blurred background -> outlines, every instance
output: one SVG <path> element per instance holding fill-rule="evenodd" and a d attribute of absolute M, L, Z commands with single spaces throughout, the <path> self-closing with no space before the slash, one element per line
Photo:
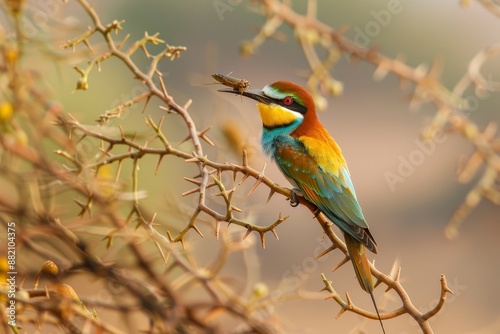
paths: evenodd
<path fill-rule="evenodd" d="M 342 84 L 342 93 L 334 97 L 325 95 L 328 106 L 318 117 L 340 145 L 347 160 L 359 200 L 379 248 L 379 254 L 370 256 L 382 272 L 389 273 L 395 260 L 402 266 L 401 280 L 416 307 L 423 311 L 431 309 L 437 302 L 440 290 L 439 275 L 444 274 L 454 295 L 449 295 L 445 308 L 430 321 L 435 333 L 500 333 L 500 316 L 498 278 L 500 268 L 498 240 L 500 208 L 485 200 L 465 220 L 456 238 L 449 240 L 444 233 L 445 227 L 477 179 L 466 185 L 457 181 L 457 168 L 474 150 L 459 134 L 443 135 L 434 141 L 423 143 L 421 132 L 436 112 L 434 106 L 424 105 L 417 110 L 410 108 L 412 87 L 401 87 L 400 79 L 390 73 L 383 81 L 373 79 L 375 66 L 362 61 L 353 62 L 343 54 L 333 67 L 332 76 Z M 162 63 L 160 68 L 168 91 L 180 105 L 192 100 L 189 110 L 199 129 L 213 127 L 209 133 L 216 146 L 204 148 L 211 159 L 219 161 L 241 163 L 241 147 L 249 152 L 252 166 L 259 170 L 266 164 L 265 174 L 282 186 L 290 186 L 271 160 L 263 155 L 259 146 L 261 124 L 254 102 L 218 92 L 210 75 L 214 73 L 228 74 L 249 80 L 253 87 L 260 87 L 278 80 L 289 80 L 305 86 L 310 70 L 292 29 L 284 26 L 274 38 L 266 41 L 253 55 L 241 56 L 240 45 L 256 35 L 265 20 L 249 2 L 219 0 L 199 1 L 121 1 L 94 2 L 103 22 L 125 19 L 123 30 L 130 34 L 130 41 L 156 33 L 169 44 L 186 46 L 187 50 L 175 61 Z M 379 324 L 348 313 L 335 320 L 340 307 L 331 300 L 323 301 L 316 292 L 323 287 L 320 274 L 325 273 L 341 296 L 347 291 L 356 305 L 372 311 L 371 299 L 359 287 L 349 263 L 332 273 L 330 269 L 342 260 L 342 254 L 335 251 L 315 262 L 314 256 L 328 245 L 319 226 L 305 207 L 292 208 L 283 196 L 275 196 L 266 205 L 267 189 L 261 187 L 246 197 L 254 181 L 248 180 L 235 193 L 235 203 L 246 210 L 240 215 L 259 225 L 269 225 L 281 215 L 291 217 L 277 229 L 280 240 L 267 236 L 265 249 L 261 248 L 255 234 L 247 239 L 255 243 L 244 267 L 240 258 L 231 259 L 223 270 L 248 294 L 252 285 L 263 281 L 271 296 L 289 288 L 292 292 L 286 301 L 276 297 L 273 307 L 281 318 L 284 333 L 348 333 L 360 324 L 365 333 L 380 333 Z M 319 1 L 317 15 L 319 20 L 344 32 L 346 37 L 364 46 L 374 46 L 381 54 L 402 59 L 411 66 L 439 61 L 442 65 L 442 82 L 450 90 L 466 72 L 469 62 L 482 48 L 499 42 L 500 20 L 476 1 L 440 1 L 398 1 L 398 13 L 382 18 L 379 13 L 394 5 L 395 1 Z M 79 75 L 70 66 L 84 64 L 86 58 L 77 49 L 70 62 L 47 67 L 35 51 L 28 62 L 44 64 L 40 69 L 53 94 L 69 113 L 85 124 L 92 124 L 100 114 L 143 92 L 144 87 L 117 61 L 106 62 L 90 76 L 88 91 L 74 91 Z M 170 223 L 172 233 L 186 225 L 183 217 L 197 201 L 195 197 L 184 198 L 179 195 L 193 187 L 182 179 L 197 171 L 180 160 L 166 159 L 155 177 L 156 159 L 146 159 L 141 167 L 140 186 L 149 196 L 141 202 Z M 50 35 L 47 41 L 55 50 L 66 40 L 80 34 L 89 23 L 88 16 L 74 3 L 63 4 L 54 0 L 48 8 L 43 1 L 33 1 L 29 7 L 35 34 L 42 29 L 34 14 L 41 11 L 74 27 L 55 38 Z M 490 121 L 500 122 L 500 94 L 494 93 L 482 96 L 470 88 L 464 95 L 470 102 L 469 117 L 483 129 Z M 213 237 L 213 224 L 209 221 L 202 228 L 203 240 L 195 232 L 188 233 L 187 242 L 200 266 L 213 260 L 220 250 L 220 242 Z M 112 121 L 110 127 L 121 123 L 127 131 L 146 129 L 139 106 L 127 110 L 120 120 Z M 419 329 L 408 316 L 384 322 L 387 333 L 418 333 Z M 397 309 L 401 304 L 394 292 L 384 293 L 380 287 L 375 295 L 383 310 Z M 172 140 L 180 142 L 187 135 L 174 116 L 169 116 L 165 130 Z M 500 83 L 500 65 L 498 57 L 486 63 L 482 72 L 485 77 Z M 86 281 L 73 282 L 80 296 L 93 293 Z M 157 119 L 165 112 L 153 105 L 146 112 Z M 238 133 L 241 144 L 236 150 L 227 133 Z M 305 13 L 306 2 L 294 1 L 293 9 Z M 241 227 L 229 226 L 230 233 L 245 234 Z M 73 214 L 79 210 L 68 203 L 67 214 Z M 139 57 L 135 60 L 146 69 L 147 61 Z M 90 144 L 89 152 L 97 149 Z"/>

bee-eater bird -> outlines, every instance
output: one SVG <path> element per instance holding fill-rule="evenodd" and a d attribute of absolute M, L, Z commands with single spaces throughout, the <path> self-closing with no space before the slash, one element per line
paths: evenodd
<path fill-rule="evenodd" d="M 375 253 L 377 252 L 377 245 L 367 225 L 357 198 L 347 165 L 340 148 L 318 119 L 312 97 L 305 89 L 293 83 L 285 81 L 279 81 L 266 86 L 262 90 L 249 88 L 244 91 L 225 89 L 219 91 L 242 95 L 257 101 L 257 107 L 263 123 L 261 142 L 264 152 L 273 158 L 281 171 L 304 198 L 316 205 L 321 212 L 341 229 L 344 234 L 347 249 L 360 285 L 370 295 L 383 330 L 383 327 L 373 294 L 374 286 L 369 264 L 365 252 L 365 248 Z"/>

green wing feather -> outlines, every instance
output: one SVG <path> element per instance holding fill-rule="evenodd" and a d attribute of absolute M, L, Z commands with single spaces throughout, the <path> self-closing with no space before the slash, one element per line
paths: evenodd
<path fill-rule="evenodd" d="M 278 166 L 291 183 L 304 193 L 305 198 L 319 207 L 324 214 L 344 232 L 348 234 L 372 251 L 376 253 L 376 244 L 369 230 L 360 206 L 357 200 L 347 167 L 345 162 L 338 166 L 333 163 L 338 162 L 343 162 L 343 159 L 335 159 L 335 150 L 324 152 L 322 154 L 329 156 L 330 167 L 317 161 L 326 161 L 312 154 L 300 139 L 294 139 L 294 142 L 278 145 L 275 152 L 275 159 Z"/>

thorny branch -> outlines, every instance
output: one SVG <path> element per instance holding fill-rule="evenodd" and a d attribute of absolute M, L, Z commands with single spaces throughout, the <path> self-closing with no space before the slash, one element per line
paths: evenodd
<path fill-rule="evenodd" d="M 88 78 L 94 69 L 110 58 L 119 59 L 147 88 L 147 92 L 103 114 L 98 121 L 102 126 L 112 118 L 120 118 L 124 109 L 143 102 L 145 110 L 151 97 L 160 100 L 167 112 L 180 115 L 184 122 L 194 152 L 182 151 L 171 145 L 161 130 L 163 119 L 156 123 L 150 116 L 145 122 L 155 131 L 155 137 L 149 140 L 161 143 L 162 149 L 148 146 L 148 141 L 139 142 L 136 135 L 128 136 L 120 126 L 120 136 L 112 136 L 98 128 L 84 125 L 58 108 L 46 110 L 51 104 L 46 95 L 38 91 L 39 82 L 28 81 L 30 73 L 17 65 L 17 59 L 23 56 L 21 50 L 1 49 L 3 55 L 16 56 L 6 65 L 10 76 L 32 90 L 33 94 L 18 95 L 19 84 L 8 86 L 15 99 L 15 108 L 8 104 L 2 106 L 2 130 L 9 129 L 0 136 L 2 176 L 7 176 L 11 187 L 16 190 L 18 197 L 0 196 L 1 220 L 6 221 L 11 219 L 28 224 L 19 226 L 18 239 L 26 249 L 43 258 L 57 261 L 48 266 L 43 265 L 32 289 L 26 288 L 27 282 L 18 286 L 18 323 L 25 327 L 34 322 L 37 328 L 45 329 L 60 326 L 68 331 L 76 333 L 92 328 L 96 331 L 108 333 L 121 333 L 117 328 L 97 319 L 95 312 L 79 309 L 82 303 L 73 288 L 61 284 L 67 277 L 86 273 L 123 289 L 132 302 L 118 310 L 132 332 L 167 333 L 175 332 L 218 333 L 217 324 L 212 324 L 223 314 L 230 315 L 256 333 L 271 333 L 271 325 L 249 315 L 250 302 L 237 296 L 217 274 L 225 264 L 230 253 L 245 252 L 253 245 L 250 241 L 233 240 L 225 231 L 221 232 L 224 249 L 216 267 L 200 267 L 171 241 L 183 241 L 187 230 L 174 240 L 164 237 L 155 228 L 168 225 L 140 206 L 138 179 L 139 161 L 146 156 L 158 156 L 158 168 L 164 156 L 168 155 L 183 159 L 203 156 L 201 140 L 211 143 L 206 130 L 198 131 L 188 111 L 190 100 L 184 106 L 178 105 L 168 93 L 165 83 L 157 67 L 163 58 L 175 60 L 185 48 L 169 46 L 156 36 L 147 35 L 124 52 L 126 38 L 117 45 L 111 35 L 122 28 L 123 22 L 115 21 L 108 25 L 102 24 L 97 14 L 88 1 L 77 1 L 95 23 L 82 35 L 64 44 L 63 48 L 76 48 L 82 45 L 90 51 L 91 60 L 86 68 L 74 67 L 80 76 L 76 89 L 89 89 Z M 131 254 L 132 271 L 120 270 L 119 264 L 106 264 L 99 260 L 98 250 L 88 245 L 86 234 L 103 236 L 111 253 L 117 247 Z M 66 213 L 53 209 L 52 198 L 62 192 L 75 196 L 75 203 L 81 209 L 78 220 L 66 217 Z M 122 165 L 127 161 L 132 162 L 132 197 L 120 190 Z M 205 190 L 210 178 L 208 168 L 200 160 L 197 164 L 200 173 L 197 178 L 200 203 L 204 203 Z M 87 139 L 100 146 L 101 153 L 91 158 L 82 156 L 78 145 Z M 25 133 L 12 115 L 14 111 L 28 114 L 35 131 Z M 140 49 L 151 61 L 149 70 L 142 72 L 130 57 Z M 201 286 L 200 301 L 184 301 L 177 291 L 188 291 L 193 285 Z M 129 320 L 128 314 L 139 312 L 150 319 L 148 328 L 139 328 Z M 38 145 L 43 141 L 55 143 L 60 148 L 55 151 L 65 162 L 51 160 L 51 154 Z M 90 38 L 96 34 L 103 36 L 108 50 L 100 54 L 93 46 Z M 151 241 L 156 247 L 163 263 L 159 263 L 145 250 Z M 149 43 L 165 45 L 165 50 L 153 56 L 148 50 Z M 114 183 L 107 180 L 109 172 L 106 167 L 114 164 L 118 166 Z M 196 209 L 192 216 L 190 228 L 201 234 L 196 224 L 201 209 Z M 122 216 L 121 203 L 131 201 L 133 206 L 128 215 Z M 147 234 L 129 230 L 129 221 L 135 221 Z M 19 332 L 15 325 L 8 326 L 3 316 L 2 327 L 7 331 Z M 34 315 L 24 314 L 21 305 L 34 311 Z M 38 242 L 48 237 L 47 244 L 54 246 L 44 247 Z M 22 9 L 17 6 L 11 14 L 16 17 Z M 140 272 L 146 279 L 138 279 L 134 271 Z M 38 289 L 39 281 L 44 281 L 45 288 Z M 2 285 L 1 299 L 7 298 Z M 17 30 L 21 31 L 19 21 L 15 21 Z M 86 301 L 85 306 L 100 304 Z M 6 311 L 2 302 L 2 315 Z M 85 232 L 77 231 L 83 227 Z"/>

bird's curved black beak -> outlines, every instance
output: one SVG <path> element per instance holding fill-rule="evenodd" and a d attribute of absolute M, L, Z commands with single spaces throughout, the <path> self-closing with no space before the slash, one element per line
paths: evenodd
<path fill-rule="evenodd" d="M 244 96 L 268 105 L 274 103 L 273 99 L 265 95 L 262 90 L 258 89 L 249 88 L 241 92 L 236 89 L 221 89 L 217 91 L 222 92 L 223 92 L 235 94 Z"/>

